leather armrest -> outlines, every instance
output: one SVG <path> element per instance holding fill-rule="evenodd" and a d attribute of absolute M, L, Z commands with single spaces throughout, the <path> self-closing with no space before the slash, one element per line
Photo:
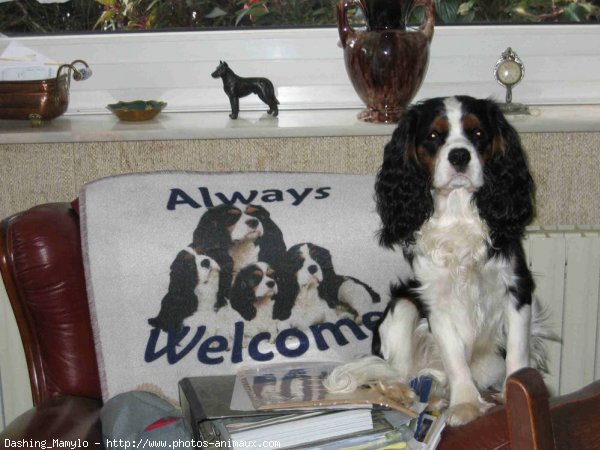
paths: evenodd
<path fill-rule="evenodd" d="M 100 418 L 100 410 L 103 404 L 100 400 L 81 397 L 63 395 L 65 396 L 55 396 L 19 416 L 0 433 L 0 444 L 4 444 L 6 440 L 13 441 L 45 441 L 47 447 L 57 447 L 53 443 L 54 439 L 61 441 L 76 441 L 81 438 L 81 447 L 85 441 L 89 444 L 87 448 L 103 449 Z"/>
<path fill-rule="evenodd" d="M 439 450 L 456 450 L 460 449 L 479 450 L 491 450 L 510 449 L 506 414 L 503 407 L 497 406 L 483 416 L 472 422 L 466 425 L 457 427 L 446 427 L 443 432 L 441 440 L 437 448 Z"/>

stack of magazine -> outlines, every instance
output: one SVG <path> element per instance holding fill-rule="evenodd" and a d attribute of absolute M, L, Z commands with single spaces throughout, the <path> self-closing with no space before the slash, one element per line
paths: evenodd
<path fill-rule="evenodd" d="M 342 449 L 367 450 L 389 448 L 402 448 L 422 450 L 434 449 L 443 427 L 443 417 L 424 413 L 428 392 L 427 387 L 417 392 L 424 401 L 409 409 L 386 398 L 375 390 L 366 388 L 347 394 L 332 394 L 325 389 L 323 381 L 337 363 L 321 363 L 267 365 L 239 370 L 238 375 L 185 378 L 179 382 L 180 400 L 184 415 L 192 427 L 195 440 L 201 442 L 204 448 L 247 448 L 251 446 L 287 449 L 335 450 Z M 412 388 L 422 388 L 420 384 Z"/>

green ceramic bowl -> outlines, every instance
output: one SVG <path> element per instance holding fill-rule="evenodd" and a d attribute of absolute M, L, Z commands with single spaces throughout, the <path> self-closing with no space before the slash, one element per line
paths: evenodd
<path fill-rule="evenodd" d="M 126 121 L 141 121 L 150 120 L 160 113 L 167 103 L 159 101 L 149 100 L 150 101 L 136 100 L 138 101 L 122 102 L 107 105 L 107 108 L 121 120 Z"/>

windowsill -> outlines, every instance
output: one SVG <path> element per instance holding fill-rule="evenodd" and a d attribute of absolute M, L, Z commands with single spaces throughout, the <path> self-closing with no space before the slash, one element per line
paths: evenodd
<path fill-rule="evenodd" d="M 0 120 L 1 143 L 9 144 L 75 142 L 169 140 L 192 139 L 265 138 L 346 136 L 390 136 L 395 125 L 363 123 L 356 118 L 357 110 L 284 111 L 275 119 L 263 112 L 255 111 L 242 111 L 237 121 L 229 119 L 228 112 L 204 112 L 190 113 L 164 112 L 151 121 L 143 122 L 122 122 L 110 114 L 86 115 L 66 115 L 44 123 L 39 127 L 32 127 L 28 121 L 14 121 Z M 532 106 L 532 116 L 513 115 L 508 118 L 520 133 L 551 132 L 600 132 L 600 105 Z"/>

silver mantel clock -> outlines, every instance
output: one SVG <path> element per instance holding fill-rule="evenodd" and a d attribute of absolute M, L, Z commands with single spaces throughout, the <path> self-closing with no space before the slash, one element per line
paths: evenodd
<path fill-rule="evenodd" d="M 524 65 L 515 52 L 509 46 L 502 54 L 500 59 L 496 63 L 494 70 L 494 76 L 498 83 L 506 88 L 506 102 L 500 105 L 501 109 L 506 113 L 519 114 L 530 114 L 529 108 L 523 104 L 517 103 L 512 103 L 512 87 L 519 83 L 523 79 L 525 71 Z"/>

